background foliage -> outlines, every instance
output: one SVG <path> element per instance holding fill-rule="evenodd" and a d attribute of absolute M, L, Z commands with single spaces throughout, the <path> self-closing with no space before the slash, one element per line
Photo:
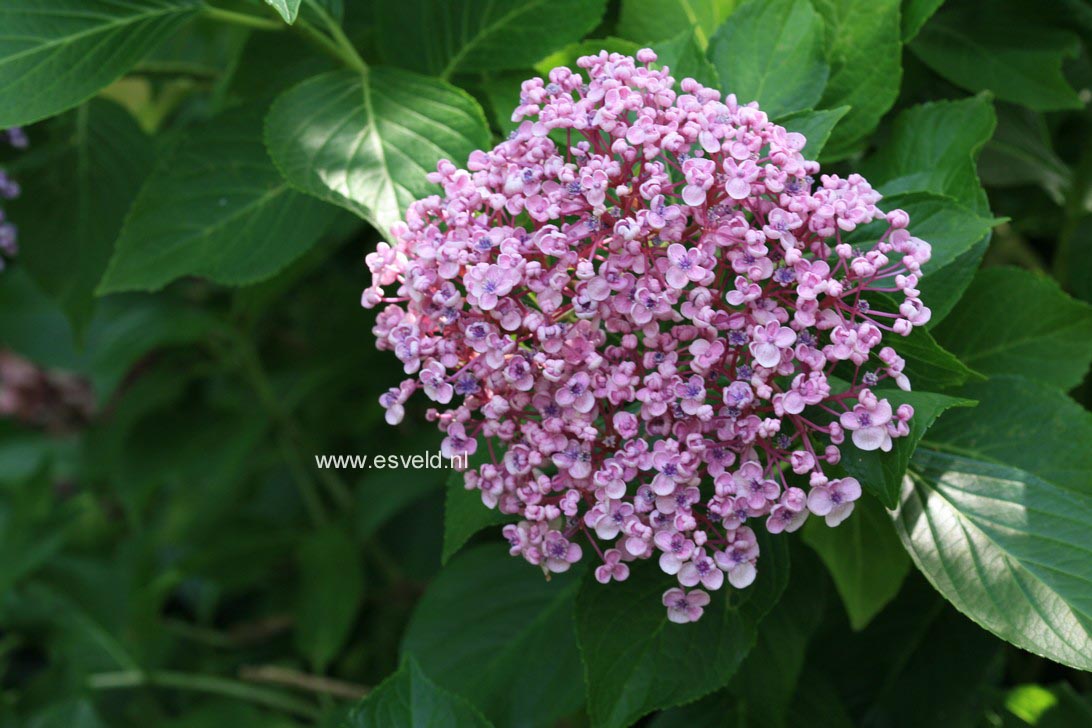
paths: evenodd
<path fill-rule="evenodd" d="M 22 257 L 0 276 L 0 383 L 9 416 L 0 422 L 0 726 L 463 726 L 788 725 L 1092 726 L 1092 389 L 1087 381 L 1092 348 L 1092 9 L 1080 0 L 747 0 L 565 0 L 345 2 L 334 0 L 0 0 L 0 127 L 27 125 L 32 148 L 0 159 L 25 190 L 6 212 L 20 227 Z M 802 131 L 827 170 L 863 172 L 935 247 L 923 289 L 935 316 L 930 330 L 899 342 L 914 384 L 915 431 L 890 454 L 861 453 L 843 463 L 869 490 L 854 516 L 837 531 L 809 522 L 801 538 L 765 546 L 761 578 L 693 626 L 667 625 L 657 598 L 664 584 L 651 569 L 611 587 L 584 588 L 586 573 L 543 576 L 505 553 L 490 513 L 445 472 L 318 470 L 316 453 L 422 453 L 439 442 L 417 409 L 396 429 L 384 424 L 376 396 L 402 377 L 394 360 L 373 351 L 370 315 L 356 305 L 368 275 L 361 261 L 409 201 L 431 191 L 424 176 L 442 156 L 458 161 L 508 132 L 521 80 L 601 49 L 631 52 L 647 44 L 676 72 L 755 100 L 790 129 Z M 10 374 L 30 362 L 35 376 L 17 387 Z"/>

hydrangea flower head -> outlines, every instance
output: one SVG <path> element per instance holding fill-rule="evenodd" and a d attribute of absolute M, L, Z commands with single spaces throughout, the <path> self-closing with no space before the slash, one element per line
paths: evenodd
<path fill-rule="evenodd" d="M 647 48 L 634 58 L 604 52 L 578 60 L 582 74 L 563 67 L 523 83 L 512 135 L 491 150 L 471 153 L 464 169 L 444 159 L 430 177 L 444 192 L 415 202 L 384 244 L 366 258 L 374 283 L 363 294 L 363 305 L 380 308 L 374 329 L 379 348 L 393 351 L 410 377 L 381 397 L 390 422 L 401 420 L 405 401 L 419 389 L 436 405 L 427 414 L 445 434 L 444 454 L 488 453 L 485 463 L 466 472 L 466 488 L 479 491 L 484 505 L 518 517 L 503 529 L 514 553 L 549 572 L 566 571 L 577 559 L 592 558 L 599 582 L 628 579 L 632 561 L 653 558 L 666 575 L 663 603 L 672 622 L 698 620 L 711 590 L 746 587 L 756 579 L 760 550 L 756 530 L 795 532 L 811 514 L 834 526 L 849 516 L 861 491 L 858 481 L 829 472 L 845 447 L 885 451 L 908 432 L 913 409 L 884 400 L 881 382 L 909 389 L 903 361 L 884 341 L 925 323 L 930 316 L 916 288 L 931 247 L 910 235 L 905 211 L 880 211 L 880 196 L 862 176 L 819 176 L 819 165 L 801 155 L 806 139 L 770 121 L 755 103 L 745 104 L 687 78 L 678 85 Z M 843 235 L 878 220 L 883 230 L 862 249 L 843 241 Z M 880 310 L 865 296 L 877 290 L 901 298 L 895 311 Z"/>

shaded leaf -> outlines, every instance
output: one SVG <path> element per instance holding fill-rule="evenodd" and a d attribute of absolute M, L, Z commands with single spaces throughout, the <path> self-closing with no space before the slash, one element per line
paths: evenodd
<path fill-rule="evenodd" d="M 464 552 L 441 572 L 418 603 L 402 641 L 402 653 L 412 655 L 438 684 L 468 698 L 498 725 L 550 725 L 581 706 L 584 690 L 578 677 L 581 669 L 573 619 L 573 605 L 580 582 L 578 573 L 553 574 L 547 581 L 541 569 L 507 553 L 505 546 L 489 543 Z"/>
<path fill-rule="evenodd" d="M 989 90 L 1001 99 L 1026 106 L 1039 111 L 1080 108 L 1082 103 L 1077 93 L 1067 82 L 1062 72 L 1063 59 L 1077 55 L 1080 45 L 1079 38 L 1073 33 L 1050 26 L 1040 20 L 1041 14 L 1027 3 L 989 1 L 953 4 L 943 9 L 924 26 L 910 48 L 925 64 L 950 81 L 973 92 Z"/>
<path fill-rule="evenodd" d="M 225 284 L 248 284 L 271 276 L 310 248 L 333 220 L 333 211 L 323 204 L 292 189 L 274 167 L 260 140 L 265 104 L 254 104 L 230 111 L 194 131 L 165 158 L 149 178 L 133 206 L 99 290 L 103 293 L 131 290 L 157 290 L 173 280 L 186 275 L 200 275 Z"/>
<path fill-rule="evenodd" d="M 1079 384 L 1084 378 L 1092 361 L 1092 306 L 1066 295 L 1052 279 L 1022 269 L 1001 267 L 984 269 L 978 272 L 957 308 L 935 330 L 936 337 L 971 367 L 986 374 L 1015 374 L 1067 390 Z"/>
<path fill-rule="evenodd" d="M 345 724 L 346 728 L 374 728 L 378 726 L 404 726 L 438 728 L 488 728 L 492 725 L 467 700 L 441 688 L 428 678 L 412 657 L 407 657 L 398 671 L 386 679 L 370 695 L 354 708 Z"/>
<path fill-rule="evenodd" d="M 910 568 L 910 559 L 892 527 L 889 515 L 877 499 L 866 496 L 857 502 L 851 517 L 837 528 L 830 528 L 819 518 L 808 519 L 803 535 L 804 541 L 817 552 L 832 577 L 853 629 L 861 630 L 896 596 Z"/>
<path fill-rule="evenodd" d="M 594 725 L 603 727 L 626 726 L 654 710 L 687 703 L 726 685 L 756 641 L 758 623 L 778 600 L 788 578 L 787 554 L 783 539 L 762 538 L 758 580 L 746 589 L 737 591 L 726 584 L 713 598 L 699 622 L 681 625 L 668 622 L 661 595 L 676 583 L 653 564 L 634 565 L 627 581 L 604 585 L 587 578 L 577 598 L 577 632 L 584 660 L 589 715 Z"/>
<path fill-rule="evenodd" d="M 528 66 L 554 51 L 579 39 L 598 24 L 605 10 L 606 0 L 513 0 L 503 3 L 495 3 L 488 0 L 405 0 L 376 4 L 379 49 L 388 62 L 410 70 L 450 79 L 455 73 L 515 69 Z"/>
<path fill-rule="evenodd" d="M 300 584 L 296 631 L 296 643 L 301 652 L 308 656 L 314 668 L 320 672 L 324 671 L 345 644 L 364 595 L 364 581 L 363 566 L 357 545 L 342 528 L 330 525 L 322 527 L 308 536 L 299 548 Z"/>
<path fill-rule="evenodd" d="M 902 43 L 909 43 L 920 31 L 925 24 L 936 12 L 944 2 L 944 0 L 903 0 L 901 9 L 902 23 Z"/>

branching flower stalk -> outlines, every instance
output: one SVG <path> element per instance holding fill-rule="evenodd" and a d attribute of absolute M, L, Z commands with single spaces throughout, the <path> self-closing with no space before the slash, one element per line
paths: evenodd
<path fill-rule="evenodd" d="M 758 523 L 772 533 L 797 530 L 811 514 L 834 526 L 849 516 L 862 490 L 855 478 L 834 476 L 847 438 L 860 450 L 887 450 L 910 430 L 911 406 L 892 407 L 880 386 L 910 387 L 901 358 L 883 339 L 906 334 L 931 317 L 916 288 L 931 246 L 909 234 L 906 212 L 879 210 L 880 195 L 860 175 L 818 177 L 820 165 L 801 156 L 806 139 L 775 124 L 758 108 L 684 78 L 678 94 L 668 69 L 654 70 L 655 53 L 646 49 L 633 58 L 604 52 L 578 60 L 585 76 L 562 67 L 523 83 L 515 133 L 492 150 L 472 153 L 464 170 L 445 159 L 430 177 L 444 192 L 418 201 L 367 261 L 375 282 L 362 294 L 365 307 L 381 307 L 374 329 L 379 348 L 393 351 L 410 377 L 380 398 L 390 423 L 400 421 L 408 397 L 420 389 L 436 406 L 427 413 L 444 434 L 444 455 L 487 454 L 484 463 L 466 472 L 466 488 L 479 491 L 484 505 L 521 518 L 504 529 L 513 553 L 551 573 L 566 571 L 592 547 L 599 582 L 627 579 L 633 560 L 654 558 L 678 583 L 662 595 L 671 621 L 695 621 L 723 581 L 742 589 L 756 578 Z M 875 220 L 886 228 L 857 247 L 842 237 Z M 876 295 L 902 297 L 891 311 L 872 304 Z"/>

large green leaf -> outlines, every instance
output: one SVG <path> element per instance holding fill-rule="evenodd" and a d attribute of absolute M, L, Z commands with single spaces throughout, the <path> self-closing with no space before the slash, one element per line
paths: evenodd
<path fill-rule="evenodd" d="M 296 643 L 301 652 L 308 656 L 314 669 L 323 672 L 344 645 L 357 614 L 364 594 L 364 572 L 358 547 L 342 527 L 327 525 L 308 535 L 301 544 L 298 554 L 300 581 L 296 630 Z"/>
<path fill-rule="evenodd" d="M 1071 32 L 1053 27 L 1043 22 L 1040 13 L 1025 2 L 974 1 L 954 4 L 943 9 L 926 24 L 910 48 L 925 64 L 950 81 L 973 92 L 990 90 L 999 98 L 1041 111 L 1080 108 L 1083 104 L 1077 92 L 1068 84 L 1062 71 L 1064 57 L 1077 55 L 1080 48 L 1079 37 Z"/>
<path fill-rule="evenodd" d="M 578 676 L 581 669 L 573 619 L 573 606 L 580 581 L 577 573 L 556 574 L 546 580 L 541 569 L 508 554 L 503 545 L 489 543 L 467 551 L 451 562 L 432 583 L 416 607 L 402 642 L 402 652 L 412 655 L 438 684 L 468 698 L 498 725 L 548 726 L 580 707 L 585 694 Z"/>
<path fill-rule="evenodd" d="M 914 407 L 915 413 L 910 423 L 910 434 L 895 439 L 891 452 L 863 451 L 853 447 L 844 447 L 841 465 L 888 508 L 897 507 L 902 480 L 911 457 L 920 440 L 929 428 L 944 411 L 956 407 L 969 407 L 975 405 L 975 401 L 926 392 L 913 391 L 907 392 L 895 389 L 877 391 L 890 402 L 894 408 L 906 403 Z"/>
<path fill-rule="evenodd" d="M 1059 486 L 1092 496 L 1092 449 L 1088 445 L 1092 440 L 1092 414 L 1056 388 L 1017 376 L 996 375 L 988 381 L 964 385 L 959 394 L 979 401 L 975 409 L 953 409 L 938 421 L 923 439 L 922 445 L 977 459 L 1001 463 L 1032 473 Z"/>
<path fill-rule="evenodd" d="M 685 30 L 692 31 L 699 45 L 703 50 L 707 47 L 710 37 L 739 4 L 739 0 L 622 0 L 620 9 L 617 32 L 624 37 L 640 43 L 652 43 L 673 37 Z"/>
<path fill-rule="evenodd" d="M 988 214 L 987 200 L 978 179 L 975 165 L 978 153 L 994 133 L 996 118 L 988 96 L 980 95 L 971 98 L 931 102 L 911 107 L 900 113 L 893 122 L 890 136 L 861 166 L 861 172 L 886 195 L 907 192 L 925 191 L 950 197 L 981 215 Z"/>
<path fill-rule="evenodd" d="M 901 57 L 899 0 L 814 0 L 816 8 L 826 23 L 826 39 L 824 44 L 831 67 L 830 77 L 822 96 L 822 107 L 832 108 L 848 105 L 852 108 L 832 133 L 827 150 L 828 157 L 841 158 L 857 150 L 864 138 L 870 134 L 898 97 L 901 75 Z"/>
<path fill-rule="evenodd" d="M 925 24 L 936 12 L 944 2 L 944 0 L 902 0 L 901 16 L 902 22 L 902 41 L 907 44 L 917 35 Z"/>
<path fill-rule="evenodd" d="M 668 68 L 675 79 L 680 82 L 685 78 L 689 77 L 710 88 L 721 89 L 721 82 L 717 71 L 709 61 L 693 30 L 687 29 L 677 35 L 654 44 L 653 48 L 658 56 L 657 63 Z"/>
<path fill-rule="evenodd" d="M 383 230 L 398 220 L 412 201 L 437 191 L 425 178 L 443 157 L 462 165 L 469 153 L 488 144 L 489 134 L 481 109 L 468 94 L 441 81 L 398 70 L 377 68 L 361 74 L 343 70 L 314 77 L 282 94 L 274 104 L 267 119 L 265 136 L 268 150 L 285 177 L 298 189 L 351 210 Z"/>
<path fill-rule="evenodd" d="M 1092 498 L 1066 490 L 1022 470 L 922 449 L 915 456 L 894 523 L 917 566 L 941 593 L 966 615 L 1001 638 L 1031 652 L 1086 671 L 1092 668 Z"/>
<path fill-rule="evenodd" d="M 948 197 L 928 192 L 914 192 L 892 195 L 884 198 L 882 205 L 887 210 L 898 208 L 905 210 L 910 216 L 910 233 L 932 245 L 931 259 L 922 268 L 923 276 L 927 277 L 942 268 L 951 264 L 960 256 L 968 251 L 1000 221 L 985 217 Z"/>
<path fill-rule="evenodd" d="M 818 159 L 837 123 L 848 113 L 850 107 L 843 106 L 834 109 L 824 110 L 805 109 L 779 118 L 775 121 L 790 131 L 803 134 L 806 138 L 807 142 L 802 152 L 808 159 Z"/>
<path fill-rule="evenodd" d="M 748 725 L 785 726 L 787 711 L 797 686 L 811 638 L 823 617 L 827 593 L 827 582 L 815 557 L 803 548 L 792 552 L 793 568 L 785 594 L 763 619 L 759 627 L 757 641 L 726 690 L 736 695 L 738 707 L 745 711 Z"/>
<path fill-rule="evenodd" d="M 588 699 L 588 712 L 593 725 L 608 728 L 627 726 L 653 710 L 688 703 L 727 684 L 755 643 L 758 623 L 778 600 L 787 580 L 788 561 L 784 539 L 762 539 L 757 581 L 745 590 L 736 590 L 726 584 L 713 598 L 699 622 L 681 625 L 668 622 L 661 595 L 675 583 L 653 564 L 634 565 L 627 581 L 603 585 L 587 578 L 577 598 L 577 632 L 583 656 Z"/>
<path fill-rule="evenodd" d="M 997 105 L 998 122 L 995 134 L 983 150 L 979 159 L 978 170 L 984 184 L 993 187 L 1003 187 L 1036 184 L 1049 194 L 1056 204 L 1062 205 L 1071 182 L 1072 172 L 1054 150 L 1044 115 L 1029 109 L 1011 104 L 1002 103 Z"/>
<path fill-rule="evenodd" d="M 853 629 L 862 629 L 896 596 L 909 570 L 910 560 L 891 524 L 890 516 L 876 498 L 866 497 L 858 501 L 850 518 L 836 528 L 829 528 L 821 519 L 813 518 L 805 525 L 803 540 L 817 552 L 831 575 Z"/>
<path fill-rule="evenodd" d="M 118 240 L 114 256 L 99 288 L 104 293 L 128 290 L 156 290 L 184 275 L 201 275 L 224 284 L 247 284 L 269 277 L 310 248 L 334 218 L 333 209 L 290 188 L 273 165 L 260 139 L 264 103 L 237 108 L 194 130 L 163 160 L 139 194 Z"/>
<path fill-rule="evenodd" d="M 566 45 L 579 39 L 598 24 L 605 10 L 606 0 L 510 0 L 501 4 L 489 0 L 404 0 L 400 2 L 385 2 L 376 4 L 379 48 L 388 62 L 410 70 L 449 79 L 456 73 L 515 69 L 525 67 Z"/>
<path fill-rule="evenodd" d="M 152 143 L 126 111 L 114 103 L 95 100 L 48 127 L 46 163 L 19 175 L 24 188 L 22 197 L 7 211 L 20 224 L 21 261 L 43 290 L 55 299 L 68 317 L 76 333 L 80 336 L 94 314 L 93 293 L 109 260 L 127 212 L 155 161 Z"/>
<path fill-rule="evenodd" d="M 0 5 L 0 128 L 29 124 L 75 106 L 115 80 L 196 12 L 200 5 L 198 0 L 5 0 Z"/>
<path fill-rule="evenodd" d="M 822 21 L 807 0 L 750 0 L 738 8 L 716 32 L 710 42 L 708 54 L 719 75 L 725 93 L 734 93 L 742 104 L 757 100 L 764 112 L 773 117 L 812 107 L 820 99 L 829 74 L 829 69 L 823 55 Z"/>
<path fill-rule="evenodd" d="M 985 374 L 1016 374 L 1067 390 L 1078 385 L 1084 378 L 1092 361 L 1092 306 L 1066 295 L 1052 279 L 1022 269 L 1001 267 L 980 270 L 957 308 L 934 330 L 937 338 L 969 365 Z"/>
<path fill-rule="evenodd" d="M 910 192 L 927 192 L 950 197 L 984 218 L 989 216 L 989 203 L 977 177 L 976 160 L 979 152 L 993 134 L 996 122 L 991 102 L 986 95 L 954 101 L 938 101 L 912 107 L 900 113 L 892 125 L 890 138 L 861 164 L 861 172 L 887 196 Z M 972 278 L 985 252 L 989 238 L 988 234 L 950 263 L 922 280 L 920 287 L 923 299 L 933 311 L 931 325 L 935 325 L 949 313 Z"/>
<path fill-rule="evenodd" d="M 403 663 L 400 669 L 381 683 L 370 695 L 354 708 L 344 726 L 348 728 L 376 728 L 380 726 L 404 726 L 411 728 L 491 728 L 491 723 L 468 701 L 441 688 L 430 679 L 410 656 Z"/>

